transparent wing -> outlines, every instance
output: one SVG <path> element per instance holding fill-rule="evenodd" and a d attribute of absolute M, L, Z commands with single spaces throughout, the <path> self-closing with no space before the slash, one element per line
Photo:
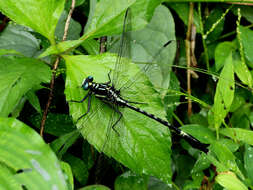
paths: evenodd
<path fill-rule="evenodd" d="M 119 48 L 118 50 L 117 57 L 113 73 L 112 82 L 115 88 L 119 88 L 120 76 L 120 75 L 127 70 L 123 68 L 127 65 L 123 62 L 126 62 L 130 60 L 124 58 L 130 58 L 130 49 L 131 32 L 130 32 L 132 28 L 131 23 L 131 10 L 132 9 L 128 8 L 125 14 L 123 26 L 122 33 L 120 40 Z"/>
<path fill-rule="evenodd" d="M 157 77 L 156 72 L 157 69 L 161 67 L 158 65 L 159 61 L 159 60 L 163 59 L 163 53 L 166 53 L 167 48 L 172 41 L 173 43 L 173 40 L 169 40 L 169 41 L 162 45 L 161 46 L 160 48 L 148 62 L 143 66 L 142 66 L 141 70 L 132 77 L 126 82 L 124 83 L 120 89 L 122 95 L 127 94 L 126 91 L 128 91 L 134 83 L 138 83 L 139 80 L 143 80 L 142 79 L 141 75 L 146 74 L 149 78 L 153 78 Z M 156 76 L 153 76 L 154 75 Z"/>

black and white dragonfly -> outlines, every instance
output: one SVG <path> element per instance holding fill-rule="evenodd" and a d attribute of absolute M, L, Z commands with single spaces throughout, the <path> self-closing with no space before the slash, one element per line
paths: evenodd
<path fill-rule="evenodd" d="M 167 127 L 174 132 L 179 135 L 188 142 L 191 146 L 200 150 L 207 153 L 207 145 L 202 143 L 198 140 L 192 136 L 184 132 L 178 128 L 170 124 L 165 120 L 161 118 L 154 114 L 148 112 L 138 107 L 138 105 L 146 104 L 144 102 L 140 102 L 132 101 L 126 98 L 125 97 L 122 92 L 125 89 L 129 89 L 134 82 L 139 79 L 140 73 L 147 72 L 151 68 L 150 65 L 152 64 L 147 65 L 129 81 L 125 82 L 121 87 L 119 84 L 120 79 L 120 75 L 125 72 L 124 67 L 124 63 L 125 57 L 128 52 L 126 51 L 129 41 L 128 40 L 131 28 L 129 18 L 129 9 L 127 9 L 124 19 L 123 32 L 121 37 L 120 46 L 117 59 L 112 73 L 111 70 L 108 74 L 108 82 L 94 82 L 97 80 L 93 76 L 89 76 L 84 79 L 81 86 L 83 90 L 89 92 L 80 100 L 72 100 L 69 102 L 78 103 L 82 103 L 87 99 L 87 111 L 78 117 L 78 122 L 89 115 L 91 109 L 92 99 L 94 97 L 98 99 L 113 110 L 113 114 L 112 114 L 110 119 L 108 129 L 112 128 L 113 130 L 118 136 L 123 135 L 117 130 L 117 126 L 121 121 L 124 116 L 121 110 L 124 109 L 130 109 L 134 111 L 144 115 L 149 118 Z M 161 44 L 161 49 L 156 53 L 157 55 L 171 43 L 171 41 L 169 41 L 162 45 Z M 155 55 L 154 59 L 157 57 Z M 108 132 L 107 136 L 110 134 Z"/>

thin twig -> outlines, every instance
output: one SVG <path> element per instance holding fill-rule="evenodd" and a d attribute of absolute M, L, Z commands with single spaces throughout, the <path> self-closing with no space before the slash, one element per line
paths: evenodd
<path fill-rule="evenodd" d="M 53 66 L 52 73 L 53 73 L 52 76 L 50 83 L 50 91 L 48 99 L 45 110 L 44 109 L 43 116 L 41 121 L 40 130 L 40 134 L 43 138 L 43 134 L 46 120 L 48 112 L 53 96 L 53 92 L 56 76 L 56 71 L 58 67 L 60 59 L 60 57 L 58 56 Z M 66 21 L 64 30 L 64 34 L 62 40 L 63 41 L 65 41 L 66 40 L 69 27 L 70 23 L 70 20 L 75 7 L 75 0 L 72 0 L 72 4 Z"/>
<path fill-rule="evenodd" d="M 100 38 L 100 54 L 106 52 L 106 46 L 107 38 L 108 37 L 104 36 Z"/>
<path fill-rule="evenodd" d="M 186 37 L 185 43 L 186 49 L 186 53 L 187 67 L 190 68 L 191 66 L 191 48 L 190 44 L 191 38 L 191 34 L 193 22 L 193 14 L 194 4 L 192 3 L 190 3 L 189 15 L 188 22 L 188 27 Z M 189 69 L 187 69 L 187 92 L 190 96 L 191 94 L 191 70 Z M 192 102 L 190 98 L 188 98 L 188 115 L 190 116 L 192 112 Z"/>

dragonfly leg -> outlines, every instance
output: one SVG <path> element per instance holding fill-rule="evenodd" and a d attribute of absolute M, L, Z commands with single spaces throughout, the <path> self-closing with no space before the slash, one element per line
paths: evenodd
<path fill-rule="evenodd" d="M 141 102 L 137 102 L 131 101 L 127 101 L 128 103 L 139 104 L 147 104 L 149 103 Z"/>
<path fill-rule="evenodd" d="M 91 92 L 90 94 L 88 93 L 89 94 L 88 99 L 88 103 L 87 112 L 80 116 L 77 120 L 78 121 L 82 118 L 89 113 L 91 105 Z"/>
<path fill-rule="evenodd" d="M 87 99 L 87 97 L 90 97 L 92 93 L 93 92 L 89 91 L 82 100 L 78 101 L 79 100 L 71 100 L 68 102 L 72 102 L 81 103 Z"/>
<path fill-rule="evenodd" d="M 116 126 L 121 119 L 123 115 L 122 114 L 116 107 L 115 110 L 119 115 L 119 117 L 115 123 L 113 124 L 112 129 L 116 132 L 118 136 L 120 136 L 119 132 L 115 129 Z"/>

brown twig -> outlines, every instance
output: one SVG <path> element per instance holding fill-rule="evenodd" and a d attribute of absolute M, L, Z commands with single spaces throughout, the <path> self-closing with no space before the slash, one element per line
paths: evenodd
<path fill-rule="evenodd" d="M 104 36 L 100 38 L 100 54 L 106 52 L 106 46 L 107 38 L 108 37 Z"/>
<path fill-rule="evenodd" d="M 191 38 L 193 22 L 193 13 L 194 5 L 191 1 L 190 5 L 189 14 L 188 23 L 188 27 L 186 37 L 185 44 L 186 48 L 186 52 L 187 68 L 187 92 L 190 96 L 191 94 L 191 70 L 189 69 L 191 66 Z M 188 115 L 190 116 L 192 113 L 192 102 L 190 98 L 188 98 Z"/>
<path fill-rule="evenodd" d="M 43 115 L 41 122 L 40 129 L 40 134 L 43 138 L 43 134 L 46 120 L 48 112 L 53 96 L 53 92 L 56 76 L 56 71 L 58 67 L 60 59 L 60 57 L 58 56 L 53 66 L 52 72 L 53 74 L 50 83 L 50 91 L 48 100 Z M 64 30 L 64 34 L 62 40 L 63 41 L 65 41 L 66 40 L 69 27 L 70 23 L 70 20 L 75 7 L 75 0 L 72 0 L 72 4 L 66 21 Z"/>

